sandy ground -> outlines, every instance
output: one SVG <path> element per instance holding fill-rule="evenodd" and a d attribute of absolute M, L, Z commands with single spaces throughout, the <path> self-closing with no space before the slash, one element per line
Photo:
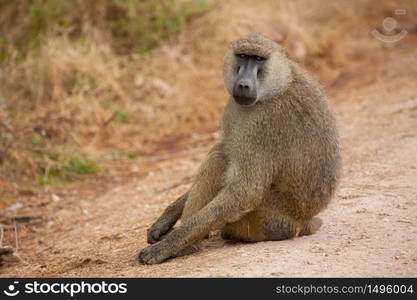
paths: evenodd
<path fill-rule="evenodd" d="M 19 260 L 4 263 L 0 270 L 0 276 L 33 277 L 97 277 L 310 277 L 338 276 L 345 277 L 382 277 L 417 276 L 417 79 L 417 55 L 413 46 L 395 50 L 376 65 L 366 65 L 347 71 L 346 75 L 327 88 L 331 101 L 331 105 L 338 118 L 343 148 L 343 176 L 335 199 L 321 215 L 324 224 L 317 234 L 285 241 L 248 244 L 223 241 L 215 231 L 203 244 L 203 252 L 171 260 L 159 265 L 146 266 L 129 260 L 146 245 L 146 229 L 162 212 L 166 206 L 189 187 L 194 173 L 218 133 L 209 133 L 195 136 L 192 144 L 200 147 L 182 153 L 169 153 L 167 158 L 146 158 L 135 163 L 120 163 L 124 176 L 99 176 L 62 188 L 50 189 L 41 194 L 21 201 L 21 205 L 10 208 L 6 213 L 10 215 L 40 215 L 44 219 L 40 224 L 18 226 Z M 10 228 L 4 232 L 4 242 L 14 246 L 15 232 Z"/>

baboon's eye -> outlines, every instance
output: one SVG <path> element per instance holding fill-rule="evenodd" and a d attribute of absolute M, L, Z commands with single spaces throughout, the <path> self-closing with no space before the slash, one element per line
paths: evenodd
<path fill-rule="evenodd" d="M 248 56 L 244 54 L 239 54 L 237 55 L 241 58 L 245 58 Z"/>
<path fill-rule="evenodd" d="M 266 59 L 264 58 L 259 56 L 255 56 L 255 59 L 258 61 L 262 61 Z"/>

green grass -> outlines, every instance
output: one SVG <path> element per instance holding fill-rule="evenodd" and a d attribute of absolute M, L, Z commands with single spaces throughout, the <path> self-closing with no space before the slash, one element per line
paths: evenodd
<path fill-rule="evenodd" d="M 63 174 L 62 170 L 56 169 L 51 169 L 48 174 L 40 175 L 38 176 L 37 181 L 38 185 L 42 186 L 49 185 L 58 185 L 67 183 L 73 181 L 73 178 L 67 174 Z"/>
<path fill-rule="evenodd" d="M 32 152 L 32 154 L 36 159 L 39 165 L 40 171 L 36 178 L 37 184 L 41 186 L 48 185 L 58 185 L 67 183 L 73 181 L 78 178 L 74 175 L 82 175 L 95 174 L 100 171 L 97 164 L 93 159 L 88 159 L 79 154 L 75 154 L 68 157 L 63 153 L 61 149 L 55 149 L 57 150 L 52 150 L 47 153 Z M 71 173 L 75 174 L 71 175 Z"/>
<path fill-rule="evenodd" d="M 129 153 L 128 152 L 126 156 L 130 159 L 133 160 L 138 160 L 139 158 L 139 154 L 132 152 Z"/>
<path fill-rule="evenodd" d="M 100 101 L 100 106 L 103 110 L 107 110 L 111 109 L 111 108 L 113 105 L 114 104 L 110 101 L 106 99 L 104 99 Z"/>
<path fill-rule="evenodd" d="M 93 174 L 98 173 L 99 169 L 96 162 L 93 160 L 87 159 L 77 154 L 72 156 L 68 162 L 64 167 L 67 171 L 78 174 L 83 175 L 89 174 Z"/>
<path fill-rule="evenodd" d="M 107 155 L 109 157 L 112 159 L 117 160 L 125 159 L 126 158 L 130 160 L 135 161 L 139 159 L 140 157 L 140 155 L 134 152 L 133 152 L 113 151 L 112 152 L 108 152 Z"/>
<path fill-rule="evenodd" d="M 30 140 L 30 144 L 36 147 L 44 147 L 46 144 L 45 140 L 40 136 L 36 134 L 37 135 L 32 135 L 32 136 Z"/>
<path fill-rule="evenodd" d="M 128 112 L 121 110 L 117 110 L 115 113 L 114 119 L 117 121 L 122 122 L 127 122 L 129 117 L 129 116 Z"/>

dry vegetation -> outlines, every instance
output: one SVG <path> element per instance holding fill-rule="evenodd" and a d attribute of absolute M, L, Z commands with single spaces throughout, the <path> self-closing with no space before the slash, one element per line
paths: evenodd
<path fill-rule="evenodd" d="M 83 174 L 95 173 L 100 169 L 98 160 L 104 157 L 136 159 L 146 148 L 143 142 L 151 135 L 149 131 L 151 122 L 156 119 L 153 107 L 145 102 L 162 103 L 170 88 L 156 76 L 148 78 L 145 72 L 147 56 L 163 39 L 177 32 L 190 18 L 207 10 L 210 6 L 204 1 L 176 1 L 170 0 L 156 1 L 71 1 L 55 0 L 33 1 L 0 1 L 0 26 L 1 30 L 0 49 L 1 77 L 0 88 L 0 196 L 2 200 L 16 191 L 17 185 L 23 183 L 27 188 L 35 185 L 54 184 L 74 179 Z M 157 126 L 150 129 L 156 131 Z"/>
<path fill-rule="evenodd" d="M 50 0 L 36 1 L 18 0 L 14 1 L 0 0 L 0 210 L 15 203 L 16 196 L 34 195 L 40 186 L 61 184 L 94 173 L 116 174 L 125 172 L 125 162 L 210 144 L 214 138 L 226 97 L 221 76 L 221 59 L 227 44 L 238 36 L 254 31 L 259 31 L 284 45 L 289 55 L 315 74 L 331 95 L 338 93 L 337 101 L 347 101 L 356 88 L 353 78 L 359 75 L 366 84 L 367 75 L 361 71 L 389 56 L 391 48 L 397 46 L 370 38 L 370 28 L 381 29 L 381 21 L 393 15 L 397 8 L 405 8 L 408 14 L 395 17 L 408 32 L 408 43 L 414 43 L 417 30 L 417 7 L 412 0 L 276 1 L 207 1 L 143 0 L 115 1 Z M 342 96 L 339 87 L 346 84 Z"/>
<path fill-rule="evenodd" d="M 2 37 L 0 49 L 1 54 L 0 113 L 0 182 L 4 190 L 11 187 L 10 183 L 41 184 L 57 183 L 73 179 L 79 173 L 93 173 L 100 168 L 110 170 L 102 160 L 118 158 L 134 158 L 162 151 L 158 142 L 167 137 L 169 146 L 193 133 L 216 129 L 225 98 L 219 71 L 225 45 L 236 36 L 252 31 L 260 31 L 286 46 L 289 54 L 315 72 L 324 84 L 332 84 L 359 60 L 370 59 L 368 53 L 380 45 L 358 31 L 361 27 L 380 26 L 381 19 L 392 14 L 396 7 L 408 7 L 409 1 L 386 1 L 375 6 L 375 1 L 324 1 L 310 9 L 305 1 L 271 2 L 272 9 L 268 10 L 254 4 L 252 11 L 246 9 L 246 2 L 229 11 L 230 3 L 218 1 L 216 10 L 209 10 L 213 3 L 185 1 L 75 1 L 46 0 L 42 1 L 0 1 Z M 68 168 L 74 152 L 91 165 L 91 169 L 78 172 Z M 415 31 L 415 10 L 409 9 L 406 19 L 402 21 L 410 32 Z M 168 41 L 160 42 L 178 31 L 188 20 L 190 25 Z M 259 14 L 257 25 L 253 23 L 250 14 Z M 190 18 L 205 11 L 202 17 Z M 153 49 L 159 42 L 160 48 Z"/>

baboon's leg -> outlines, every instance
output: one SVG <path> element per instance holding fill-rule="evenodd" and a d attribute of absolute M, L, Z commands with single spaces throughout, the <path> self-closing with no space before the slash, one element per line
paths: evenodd
<path fill-rule="evenodd" d="M 226 224 L 222 230 L 222 238 L 232 240 L 252 242 L 272 240 L 273 241 L 291 239 L 297 236 L 308 235 L 315 233 L 321 225 L 321 220 L 317 217 L 312 217 L 310 210 L 306 209 L 306 200 L 296 198 L 287 193 L 283 193 L 275 189 L 270 189 L 266 194 L 261 203 L 256 209 L 235 222 Z"/>
<path fill-rule="evenodd" d="M 224 175 L 227 165 L 227 160 L 225 155 L 221 150 L 219 145 L 216 145 L 210 152 L 207 157 L 201 165 L 194 180 L 192 187 L 190 188 L 189 195 L 184 207 L 180 221 L 184 222 L 196 212 L 202 208 L 214 198 L 224 185 Z"/>
<path fill-rule="evenodd" d="M 281 240 L 290 239 L 294 237 L 305 235 L 313 235 L 320 227 L 323 221 L 319 218 L 315 217 L 305 222 L 292 220 L 288 217 L 283 219 L 273 220 L 270 221 L 264 225 L 263 230 L 265 236 L 265 240 Z"/>
<path fill-rule="evenodd" d="M 222 229 L 221 235 L 223 239 L 248 242 L 269 241 L 275 241 L 291 239 L 297 236 L 308 235 L 314 234 L 319 228 L 322 222 L 320 218 L 315 217 L 306 222 L 295 220 L 287 216 L 282 216 L 280 217 L 276 215 L 273 219 L 263 219 L 263 223 L 255 219 L 260 216 L 259 212 L 253 212 L 236 222 L 228 224 Z"/>
<path fill-rule="evenodd" d="M 297 236 L 306 235 L 315 233 L 321 225 L 321 220 L 317 217 L 313 217 L 303 214 L 303 209 L 306 205 L 302 200 L 298 201 L 288 195 L 283 194 L 277 191 L 271 190 L 267 194 L 258 208 L 233 223 L 228 223 L 222 230 L 222 237 L 225 239 L 252 242 L 271 240 L 275 241 L 282 240 L 291 239 Z"/>
<path fill-rule="evenodd" d="M 238 241 L 247 242 L 254 242 L 266 240 L 265 239 L 262 229 L 264 217 L 260 209 L 256 209 L 256 210 L 244 216 L 240 219 L 232 223 L 228 223 L 223 227 L 221 231 L 221 235 L 223 239 Z"/>
<path fill-rule="evenodd" d="M 188 196 L 188 192 L 181 196 L 175 201 L 168 206 L 163 213 L 151 227 L 147 231 L 147 240 L 149 244 L 155 243 L 162 239 L 162 238 L 175 224 L 180 217 L 182 213 L 184 206 Z"/>
<path fill-rule="evenodd" d="M 300 228 L 299 224 L 288 217 L 275 215 L 274 218 L 266 219 L 262 212 L 254 211 L 236 222 L 227 224 L 222 230 L 221 235 L 223 239 L 247 242 L 269 241 L 274 241 L 290 239 L 298 235 Z"/>
<path fill-rule="evenodd" d="M 264 235 L 264 240 L 268 241 L 277 241 L 291 239 L 297 236 L 299 232 L 299 227 L 296 222 L 286 218 L 278 219 L 270 220 L 263 225 L 262 231 Z"/>

